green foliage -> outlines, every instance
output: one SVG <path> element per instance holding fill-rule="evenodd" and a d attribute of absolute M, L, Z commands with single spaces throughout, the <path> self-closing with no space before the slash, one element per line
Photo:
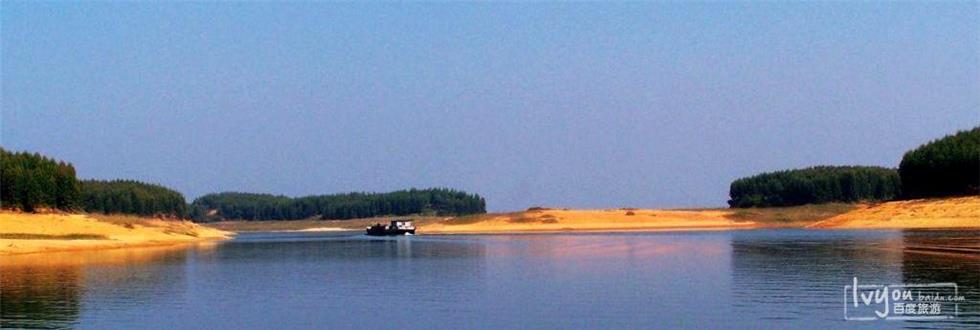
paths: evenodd
<path fill-rule="evenodd" d="M 818 166 L 811 168 L 764 173 L 750 177 L 738 179 L 731 184 L 729 205 L 734 208 L 755 207 L 789 206 L 819 203 L 890 200 L 899 196 L 902 186 L 897 171 L 893 169 L 877 167 L 845 166 Z"/>
<path fill-rule="evenodd" d="M 107 214 L 120 213 L 148 216 L 153 215 L 163 215 L 179 217 L 185 217 L 187 213 L 186 201 L 181 193 L 159 185 L 151 184 L 130 180 L 114 180 L 110 181 L 90 180 L 81 181 L 82 192 L 81 201 L 86 212 L 98 212 Z"/>
<path fill-rule="evenodd" d="M 75 176 L 75 169 L 71 164 L 51 159 L 36 153 L 18 152 L 12 153 L 0 147 L 0 206 L 7 208 L 18 208 L 24 211 L 31 212 L 38 208 L 44 207 L 71 210 L 77 206 L 79 195 L 79 184 Z"/>
<path fill-rule="evenodd" d="M 229 192 L 205 195 L 195 200 L 191 206 L 194 219 L 200 221 L 213 221 L 225 219 L 256 220 L 290 220 L 303 219 L 317 216 L 323 219 L 349 219 L 393 215 L 397 216 L 416 214 L 455 215 L 485 213 L 485 200 L 478 195 L 449 189 L 433 188 L 403 190 L 385 193 L 352 193 L 291 198 L 277 195 Z"/>
<path fill-rule="evenodd" d="M 903 185 L 904 197 L 910 198 L 967 195 L 980 193 L 980 126 L 970 130 L 962 131 L 928 143 L 906 153 L 899 166 L 899 172 Z"/>

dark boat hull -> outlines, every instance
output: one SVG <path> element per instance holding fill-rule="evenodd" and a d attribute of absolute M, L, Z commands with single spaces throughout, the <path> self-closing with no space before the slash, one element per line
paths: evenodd
<path fill-rule="evenodd" d="M 372 236 L 394 236 L 410 234 L 415 235 L 415 229 L 389 229 L 382 226 L 374 226 L 366 229 L 366 234 Z"/>

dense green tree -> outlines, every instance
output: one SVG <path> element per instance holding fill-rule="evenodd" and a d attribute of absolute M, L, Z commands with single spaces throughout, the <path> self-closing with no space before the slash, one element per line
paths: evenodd
<path fill-rule="evenodd" d="M 163 215 L 183 218 L 188 215 L 186 201 L 181 193 L 159 185 L 130 180 L 114 180 L 110 181 L 90 180 L 81 181 L 81 202 L 85 211 L 111 214 L 116 213 L 133 214 L 146 216 L 155 215 Z"/>
<path fill-rule="evenodd" d="M 403 190 L 385 193 L 353 193 L 312 196 L 293 198 L 275 195 L 229 192 L 205 195 L 192 202 L 190 213 L 197 215 L 193 219 L 200 221 L 212 221 L 224 219 L 259 220 L 290 220 L 317 217 L 324 219 L 348 219 L 392 215 L 398 216 L 415 214 L 454 215 L 485 213 L 485 200 L 480 196 L 450 189 L 435 188 Z"/>
<path fill-rule="evenodd" d="M 788 206 L 815 203 L 873 201 L 896 199 L 900 194 L 902 186 L 897 171 L 893 169 L 877 167 L 847 166 L 818 166 L 809 168 L 765 173 L 736 180 L 731 184 L 729 206 L 738 208 L 753 207 Z"/>
<path fill-rule="evenodd" d="M 71 210 L 78 206 L 79 196 L 79 186 L 74 167 L 69 163 L 54 160 L 36 153 L 19 152 L 13 153 L 0 147 L 0 206 L 7 208 L 15 208 L 30 212 L 38 208 L 54 208 L 64 210 Z"/>
<path fill-rule="evenodd" d="M 899 172 L 903 185 L 904 197 L 909 198 L 966 195 L 974 195 L 980 193 L 980 126 L 966 131 L 962 131 L 928 143 L 906 153 L 899 166 Z"/>

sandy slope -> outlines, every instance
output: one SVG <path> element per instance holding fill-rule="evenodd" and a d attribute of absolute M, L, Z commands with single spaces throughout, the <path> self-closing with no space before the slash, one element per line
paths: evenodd
<path fill-rule="evenodd" d="M 675 210 L 624 209 L 606 210 L 567 210 L 545 209 L 503 214 L 491 214 L 479 216 L 463 217 L 437 223 L 419 225 L 419 233 L 485 233 L 508 232 L 550 232 L 573 231 L 629 231 L 678 230 L 710 230 L 748 228 L 756 226 L 754 221 L 737 221 L 730 218 L 731 212 L 726 210 L 709 210 L 697 211 Z"/>
<path fill-rule="evenodd" d="M 823 220 L 807 226 L 808 228 L 873 229 L 898 228 L 980 228 L 980 196 L 936 199 L 923 199 L 882 203 L 873 205 L 865 205 L 855 210 Z"/>
<path fill-rule="evenodd" d="M 36 214 L 0 211 L 0 255 L 56 251 L 66 251 L 141 246 L 164 245 L 230 238 L 231 233 L 198 225 L 190 222 L 141 218 L 121 216 L 94 216 L 78 214 Z"/>

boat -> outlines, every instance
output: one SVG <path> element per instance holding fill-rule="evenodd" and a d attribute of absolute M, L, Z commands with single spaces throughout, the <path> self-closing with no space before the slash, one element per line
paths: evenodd
<path fill-rule="evenodd" d="M 366 234 L 372 236 L 385 236 L 408 235 L 414 235 L 416 229 L 412 221 L 413 220 L 392 220 L 389 225 L 384 225 L 380 223 L 370 226 L 366 228 Z"/>

